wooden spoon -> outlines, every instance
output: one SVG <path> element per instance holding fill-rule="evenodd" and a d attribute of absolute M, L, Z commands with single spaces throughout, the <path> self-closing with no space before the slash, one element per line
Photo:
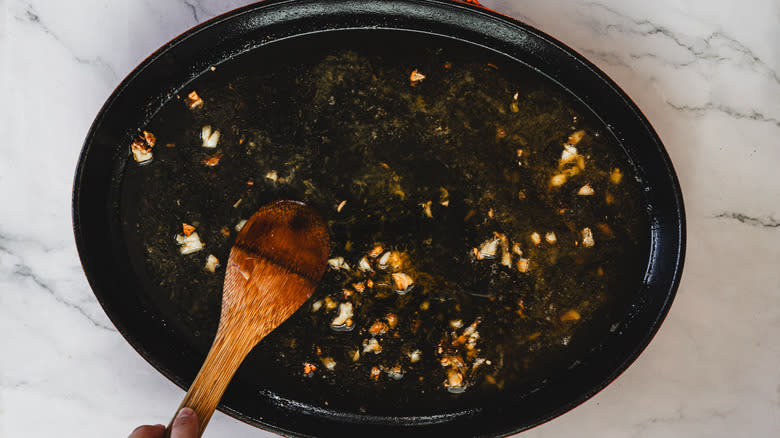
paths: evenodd
<path fill-rule="evenodd" d="M 200 436 L 203 432 L 233 375 L 246 356 L 256 344 L 294 313 L 312 294 L 325 271 L 329 249 L 329 237 L 326 225 L 317 212 L 301 203 L 292 201 L 279 201 L 263 207 L 250 218 L 239 233 L 230 254 L 226 269 L 219 326 L 211 348 L 200 370 L 179 408 L 190 407 L 198 414 Z M 172 420 L 163 437 L 170 438 Z"/>

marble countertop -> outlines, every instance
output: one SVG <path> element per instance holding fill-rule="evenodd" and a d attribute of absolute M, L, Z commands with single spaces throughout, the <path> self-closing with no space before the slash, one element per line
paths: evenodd
<path fill-rule="evenodd" d="M 777 0 L 738 2 L 718 0 L 648 2 L 616 0 L 577 1 L 485 0 L 485 5 L 525 21 L 578 50 L 605 71 L 634 99 L 663 139 L 682 183 L 688 218 L 688 250 L 684 276 L 671 312 L 650 346 L 622 376 L 590 400 L 561 417 L 525 433 L 524 437 L 780 437 L 780 179 L 775 175 L 780 161 L 780 6 Z M 81 270 L 72 235 L 70 209 L 72 177 L 83 139 L 98 109 L 121 79 L 149 54 L 187 28 L 247 2 L 239 0 L 84 0 L 77 2 L 45 0 L 1 0 L 0 5 L 0 93 L 6 103 L 0 109 L 0 206 L 0 437 L 65 436 L 91 437 L 124 436 L 137 424 L 166 422 L 184 394 L 143 360 L 116 331 L 96 301 Z M 208 436 L 254 437 L 273 436 L 217 412 L 209 427 Z"/>

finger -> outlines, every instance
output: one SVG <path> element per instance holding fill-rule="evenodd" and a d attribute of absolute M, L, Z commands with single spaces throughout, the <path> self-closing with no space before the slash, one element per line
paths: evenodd
<path fill-rule="evenodd" d="M 137 428 L 130 434 L 128 438 L 162 438 L 165 428 L 165 426 L 159 424 L 157 425 L 147 425 L 141 426 Z"/>
<path fill-rule="evenodd" d="M 179 412 L 173 423 L 171 433 L 171 438 L 197 438 L 198 430 L 198 421 L 196 413 L 190 408 L 182 408 Z"/>

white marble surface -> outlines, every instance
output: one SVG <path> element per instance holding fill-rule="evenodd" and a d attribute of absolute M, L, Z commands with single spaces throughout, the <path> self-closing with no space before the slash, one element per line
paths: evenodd
<path fill-rule="evenodd" d="M 649 348 L 616 382 L 580 407 L 523 435 L 529 437 L 780 437 L 780 181 L 776 175 L 780 159 L 780 4 L 777 0 L 639 1 L 610 0 L 582 1 L 485 0 L 484 4 L 530 23 L 586 55 L 615 80 L 635 100 L 664 140 L 683 185 L 688 217 L 688 251 L 684 277 L 670 315 Z M 70 201 L 71 182 L 81 143 L 94 116 L 117 83 L 148 54 L 190 26 L 247 2 L 238 0 L 0 0 L 0 132 L 0 377 L 0 437 L 63 436 L 86 437 L 124 436 L 141 423 L 165 422 L 183 394 L 136 354 L 111 325 L 93 296 L 80 267 L 71 232 Z M 217 413 L 208 430 L 210 436 L 254 437 L 271 435 Z"/>

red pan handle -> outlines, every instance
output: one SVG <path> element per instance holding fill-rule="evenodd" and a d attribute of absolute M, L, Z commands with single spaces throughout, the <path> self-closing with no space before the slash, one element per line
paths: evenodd
<path fill-rule="evenodd" d="M 487 9 L 476 0 L 453 0 L 456 2 L 473 5 L 476 6 L 486 9 Z"/>
<path fill-rule="evenodd" d="M 506 16 L 507 15 L 502 13 L 486 7 L 482 5 L 479 1 L 475 0 L 451 0 L 457 3 L 460 3 L 469 5 L 476 6 L 487 11 L 498 13 L 498 14 Z"/>

